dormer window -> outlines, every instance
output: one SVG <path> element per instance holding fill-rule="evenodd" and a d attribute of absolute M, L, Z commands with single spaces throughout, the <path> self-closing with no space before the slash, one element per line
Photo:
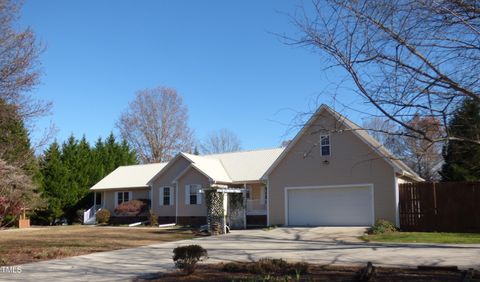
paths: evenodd
<path fill-rule="evenodd" d="M 321 135 L 320 138 L 320 146 L 321 156 L 330 156 L 331 152 L 330 143 L 330 136 L 328 135 Z"/>

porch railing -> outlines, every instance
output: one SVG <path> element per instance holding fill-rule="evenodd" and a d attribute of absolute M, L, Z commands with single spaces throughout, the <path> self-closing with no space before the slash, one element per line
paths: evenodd
<path fill-rule="evenodd" d="M 95 215 L 97 211 L 101 208 L 101 205 L 94 205 L 89 209 L 84 212 L 83 223 L 86 224 L 95 224 L 96 220 L 96 216 Z"/>
<path fill-rule="evenodd" d="M 259 200 L 247 200 L 247 211 L 246 209 L 247 215 L 259 215 L 266 214 L 267 210 L 267 206 L 266 205 L 263 201 Z"/>

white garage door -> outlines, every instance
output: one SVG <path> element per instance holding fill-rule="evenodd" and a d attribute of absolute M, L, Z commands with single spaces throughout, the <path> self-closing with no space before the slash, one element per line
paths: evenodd
<path fill-rule="evenodd" d="M 287 199 L 286 203 L 287 207 L 286 216 L 289 218 L 287 224 L 291 226 L 364 226 L 373 224 L 373 186 L 359 186 L 345 187 L 335 187 L 303 188 L 299 189 L 295 188 L 287 188 L 286 193 Z"/>

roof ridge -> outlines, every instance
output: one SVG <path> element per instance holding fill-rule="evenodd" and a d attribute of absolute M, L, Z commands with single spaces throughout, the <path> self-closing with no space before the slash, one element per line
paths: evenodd
<path fill-rule="evenodd" d="M 264 148 L 256 149 L 245 150 L 235 151 L 231 152 L 217 153 L 202 155 L 198 155 L 196 156 L 206 157 L 220 155 L 232 154 L 239 153 L 253 152 L 260 151 L 265 151 L 279 149 L 285 149 L 285 147 L 272 147 L 268 148 Z"/>
<path fill-rule="evenodd" d="M 159 165 L 166 164 L 169 162 L 160 162 L 156 163 L 152 163 L 142 164 L 124 165 L 118 166 L 119 167 L 130 167 L 139 166 L 154 165 Z"/>
<path fill-rule="evenodd" d="M 220 163 L 223 169 L 231 181 L 233 181 L 233 179 L 229 172 L 228 171 L 223 163 L 224 162 L 220 159 L 217 160 L 220 162 Z"/>

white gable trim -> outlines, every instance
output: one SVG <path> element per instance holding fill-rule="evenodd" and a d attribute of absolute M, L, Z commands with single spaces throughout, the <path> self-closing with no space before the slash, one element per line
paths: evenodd
<path fill-rule="evenodd" d="M 208 182 L 214 183 L 215 181 L 209 176 L 204 172 L 192 163 L 188 166 L 178 175 L 173 180 L 174 183 L 179 182 L 177 181 L 181 178 L 192 169 L 194 169 L 204 176 L 210 181 Z"/>
<path fill-rule="evenodd" d="M 266 180 L 270 174 L 279 164 L 285 157 L 290 151 L 298 142 L 303 135 L 310 126 L 316 119 L 320 114 L 320 113 L 324 108 L 324 104 L 317 109 L 317 110 L 310 118 L 307 122 L 287 146 L 280 155 L 270 167 L 264 174 L 261 179 Z"/>
<path fill-rule="evenodd" d="M 189 158 L 182 153 L 178 153 L 175 157 L 168 162 L 167 165 L 162 168 L 148 183 L 148 185 L 152 185 L 153 182 L 157 179 L 165 172 L 181 157 L 185 158 L 185 159 L 191 163 L 194 163 Z"/>

